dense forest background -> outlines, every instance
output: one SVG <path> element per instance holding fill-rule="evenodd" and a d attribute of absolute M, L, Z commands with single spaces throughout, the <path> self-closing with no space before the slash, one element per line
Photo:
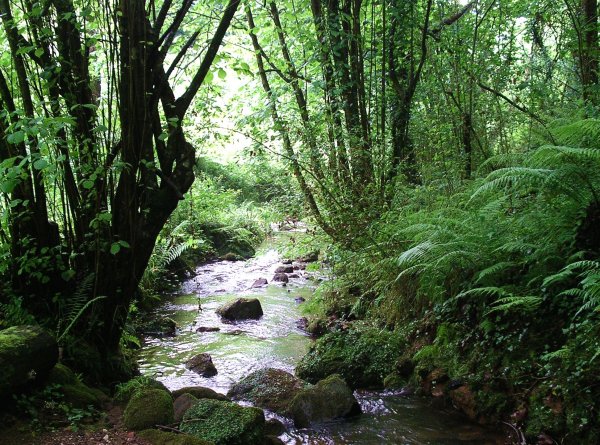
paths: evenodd
<path fill-rule="evenodd" d="M 313 243 L 320 244 L 336 278 L 324 285 L 311 304 L 314 320 L 364 320 L 349 329 L 326 334 L 307 360 L 305 372 L 326 353 L 341 347 L 348 361 L 359 358 L 361 343 L 344 342 L 347 335 L 385 340 L 390 331 L 400 338 L 397 370 L 382 362 L 377 365 L 403 379 L 442 367 L 449 376 L 467 380 L 474 391 L 480 418 L 514 419 L 531 438 L 543 433 L 565 443 L 596 443 L 600 434 L 599 387 L 600 225 L 600 53 L 597 0 L 530 1 L 516 0 L 281 0 L 255 1 L 131 0 L 93 2 L 75 0 L 1 0 L 0 63 L 0 220 L 1 327 L 37 322 L 55 332 L 66 358 L 97 380 L 116 380 L 132 371 L 123 355 L 136 340 L 129 325 L 139 309 L 156 297 L 167 270 L 185 258 L 191 263 L 235 244 L 237 255 L 246 256 L 278 218 L 306 218 L 317 228 Z M 222 146 L 243 146 L 238 155 L 222 154 Z"/>

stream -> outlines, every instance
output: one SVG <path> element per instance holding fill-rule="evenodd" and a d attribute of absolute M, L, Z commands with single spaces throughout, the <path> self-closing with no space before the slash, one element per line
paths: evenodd
<path fill-rule="evenodd" d="M 289 232 L 278 232 L 261 247 L 254 258 L 247 261 L 218 261 L 199 266 L 194 277 L 183 283 L 179 293 L 169 298 L 155 310 L 154 317 L 171 317 L 178 325 L 177 335 L 171 337 L 147 338 L 141 351 L 139 364 L 143 374 L 155 377 L 172 390 L 187 386 L 204 386 L 225 394 L 232 385 L 251 372 L 268 367 L 282 369 L 293 373 L 296 364 L 307 351 L 312 339 L 296 325 L 302 316 L 297 298 L 309 298 L 317 285 L 308 272 L 298 271 L 299 278 L 291 278 L 287 286 L 271 282 L 275 269 L 281 264 L 277 246 L 293 235 Z M 432 408 L 425 399 L 401 396 L 391 391 L 357 391 L 356 396 L 363 410 L 363 414 L 354 418 L 320 424 L 308 429 L 295 429 L 289 420 L 279 417 L 288 427 L 288 432 L 280 437 L 286 444 L 387 444 L 434 445 L 498 445 L 504 443 L 504 438 L 470 422 L 458 414 Z M 225 323 L 216 315 L 215 310 L 224 303 L 239 296 L 259 298 L 265 315 L 259 320 Z M 184 364 L 192 356 L 202 352 L 210 353 L 219 374 L 207 379 L 187 369 Z M 267 278 L 269 285 L 259 288 L 250 288 L 257 278 Z M 218 332 L 195 332 L 198 327 L 220 328 Z M 277 417 L 267 412 L 267 417 Z"/>

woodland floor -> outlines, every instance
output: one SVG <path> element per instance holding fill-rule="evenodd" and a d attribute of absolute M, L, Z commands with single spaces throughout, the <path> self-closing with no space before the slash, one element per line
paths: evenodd
<path fill-rule="evenodd" d="M 82 430 L 75 432 L 67 428 L 65 429 L 42 433 L 34 437 L 22 424 L 16 424 L 12 427 L 5 430 L 0 428 L 0 444 L 5 445 L 151 445 L 150 442 L 136 436 L 135 432 L 127 431 L 122 424 L 122 409 L 118 407 L 112 407 L 107 412 L 107 417 L 104 423 L 91 425 L 89 430 Z"/>

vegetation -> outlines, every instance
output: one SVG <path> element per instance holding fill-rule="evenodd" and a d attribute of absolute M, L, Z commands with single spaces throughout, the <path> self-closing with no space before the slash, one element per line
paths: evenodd
<path fill-rule="evenodd" d="M 91 2 L 76 0 L 0 1 L 0 43 L 9 50 L 0 55 L 0 275 L 0 327 L 39 324 L 53 332 L 64 353 L 63 361 L 86 373 L 84 378 L 113 383 L 134 371 L 126 346 L 138 345 L 131 320 L 199 262 L 214 256 L 233 260 L 251 257 L 273 222 L 306 217 L 311 229 L 287 253 L 288 257 L 307 254 L 320 244 L 323 267 L 332 277 L 307 304 L 315 331 L 326 330 L 297 370 L 317 380 L 336 370 L 356 386 L 408 383 L 431 394 L 432 382 L 450 381 L 442 392 L 450 398 L 457 387 L 473 392 L 472 416 L 481 421 L 503 420 L 531 440 L 592 444 L 600 440 L 600 230 L 600 47 L 597 0 L 532 1 L 516 0 L 285 0 L 251 1 L 131 0 Z"/>

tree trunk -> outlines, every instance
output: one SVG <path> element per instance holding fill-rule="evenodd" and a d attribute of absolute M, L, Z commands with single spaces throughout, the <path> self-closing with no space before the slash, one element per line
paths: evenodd
<path fill-rule="evenodd" d="M 600 104 L 598 88 L 600 61 L 600 51 L 598 29 L 598 4 L 597 0 L 583 0 L 581 5 L 583 28 L 583 41 L 581 59 L 581 76 L 584 100 L 596 105 Z"/>

